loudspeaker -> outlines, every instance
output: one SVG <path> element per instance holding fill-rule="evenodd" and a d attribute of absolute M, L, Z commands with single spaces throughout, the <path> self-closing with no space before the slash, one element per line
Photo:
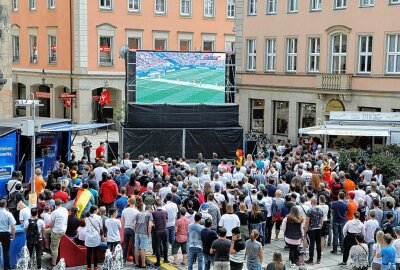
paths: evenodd
<path fill-rule="evenodd" d="M 103 118 L 112 119 L 113 117 L 113 107 L 109 106 L 104 106 L 103 109 Z"/>
<path fill-rule="evenodd" d="M 107 148 L 107 162 L 110 163 L 111 163 L 113 159 L 118 160 L 118 141 L 108 141 Z"/>
<path fill-rule="evenodd" d="M 245 141 L 245 157 L 248 154 L 253 154 L 253 150 L 255 152 L 254 154 L 258 153 L 257 152 L 256 145 L 257 141 Z"/>

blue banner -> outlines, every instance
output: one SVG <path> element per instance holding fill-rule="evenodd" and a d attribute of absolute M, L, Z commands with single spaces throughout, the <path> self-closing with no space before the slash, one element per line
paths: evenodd
<path fill-rule="evenodd" d="M 16 132 L 14 132 L 1 138 L 0 139 L 0 179 L 7 179 L 11 178 L 11 175 L 15 168 L 16 158 L 16 144 L 17 146 L 16 137 Z"/>

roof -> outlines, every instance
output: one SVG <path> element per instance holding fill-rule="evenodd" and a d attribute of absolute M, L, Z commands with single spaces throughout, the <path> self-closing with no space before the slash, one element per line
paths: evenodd
<path fill-rule="evenodd" d="M 16 130 L 15 128 L 5 127 L 1 127 L 0 125 L 0 138 L 5 136 L 15 131 Z"/>
<path fill-rule="evenodd" d="M 0 122 L 0 127 L 7 127 L 11 128 L 20 129 L 22 121 L 27 120 L 32 120 L 32 117 L 28 116 L 29 117 L 21 117 L 6 119 L 1 119 Z M 36 117 L 34 121 L 42 127 L 42 128 L 51 125 L 63 123 L 69 123 L 72 121 L 69 119 L 52 118 L 40 117 Z"/>
<path fill-rule="evenodd" d="M 331 135 L 354 136 L 370 136 L 374 137 L 375 136 L 390 137 L 391 131 L 399 131 L 400 128 L 396 127 L 388 126 L 369 126 L 363 125 L 329 124 L 325 124 L 323 125 L 305 128 L 300 128 L 299 131 L 300 134 L 321 135 Z"/>
<path fill-rule="evenodd" d="M 54 125 L 43 128 L 43 126 L 40 131 L 43 132 L 54 132 L 58 131 L 59 132 L 74 131 L 78 131 L 101 128 L 108 126 L 113 125 L 113 123 L 98 123 L 80 124 L 61 123 L 61 124 Z"/>

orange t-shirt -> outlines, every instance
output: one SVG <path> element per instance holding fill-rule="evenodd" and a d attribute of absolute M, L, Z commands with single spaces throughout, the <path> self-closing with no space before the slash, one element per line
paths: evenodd
<path fill-rule="evenodd" d="M 349 200 L 348 203 L 348 208 L 346 218 L 347 221 L 352 220 L 355 212 L 356 212 L 358 208 L 358 204 L 353 200 Z"/>
<path fill-rule="evenodd" d="M 344 179 L 343 185 L 346 193 L 346 197 L 347 199 L 350 191 L 354 191 L 355 189 L 355 184 L 352 180 L 348 179 L 347 179 L 345 181 Z"/>
<path fill-rule="evenodd" d="M 46 182 L 44 181 L 42 177 L 38 176 L 35 176 L 35 191 L 38 196 L 41 192 L 43 192 L 46 186 Z"/>

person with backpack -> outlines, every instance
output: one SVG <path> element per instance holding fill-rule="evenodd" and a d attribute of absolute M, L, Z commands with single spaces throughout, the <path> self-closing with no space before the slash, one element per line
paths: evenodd
<path fill-rule="evenodd" d="M 304 219 L 300 213 L 299 209 L 296 207 L 292 207 L 288 216 L 284 218 L 282 224 L 281 229 L 283 232 L 285 237 L 285 241 L 289 246 L 289 259 L 292 265 L 299 265 L 297 259 L 298 261 L 298 248 L 302 241 L 304 235 L 303 226 L 302 226 Z"/>
<path fill-rule="evenodd" d="M 155 209 L 156 195 L 153 191 L 153 186 L 154 186 L 152 182 L 148 182 L 150 183 L 147 183 L 147 191 L 141 194 L 143 201 L 145 207 L 149 206 L 152 208 L 150 209 Z"/>
<path fill-rule="evenodd" d="M 19 215 L 20 211 L 17 208 L 19 202 L 23 200 L 22 188 L 22 184 L 16 182 L 15 188 L 14 186 L 12 190 L 12 192 L 8 195 L 7 200 L 7 204 L 9 212 L 13 215 L 15 220 L 17 221 L 17 225 L 20 224 L 19 219 Z"/>
<path fill-rule="evenodd" d="M 10 212 L 6 210 L 6 200 L 2 199 L 0 202 L 0 242 L 2 246 L 4 266 L 4 270 L 9 270 L 10 268 L 10 255 L 9 257 L 10 241 L 11 241 L 15 239 L 15 226 L 16 222 L 13 216 Z"/>
<path fill-rule="evenodd" d="M 282 223 L 283 219 L 283 218 L 280 213 L 281 213 L 281 209 L 285 203 L 284 199 L 281 198 L 282 192 L 280 189 L 275 192 L 275 196 L 272 202 L 271 210 L 271 214 L 272 218 L 271 217 L 272 224 L 271 228 L 275 225 L 275 240 L 279 240 L 280 227 Z M 272 237 L 272 230 L 271 230 L 271 234 L 267 236 L 267 242 L 271 242 L 270 241 Z"/>
<path fill-rule="evenodd" d="M 37 270 L 41 270 L 42 262 L 41 264 L 42 247 L 41 242 L 42 244 L 42 236 L 45 230 L 45 225 L 44 221 L 38 218 L 38 209 L 35 207 L 31 209 L 31 218 L 24 223 L 24 230 L 26 234 L 26 243 L 29 253 L 31 260 L 33 260 L 33 251 L 35 250 L 36 256 Z"/>

